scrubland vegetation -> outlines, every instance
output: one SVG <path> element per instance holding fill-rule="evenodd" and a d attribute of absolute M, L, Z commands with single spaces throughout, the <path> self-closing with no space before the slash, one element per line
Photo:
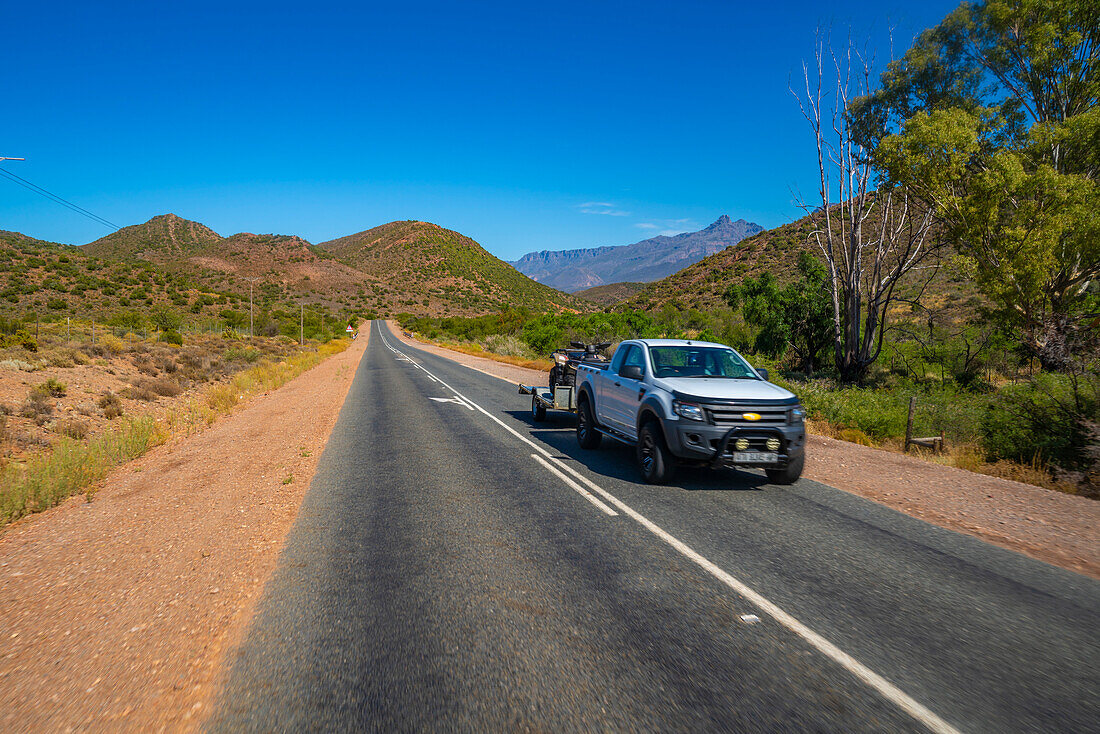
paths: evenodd
<path fill-rule="evenodd" d="M 87 492 L 114 467 L 139 456 L 178 432 L 191 432 L 209 424 L 252 395 L 274 389 L 348 345 L 347 339 L 309 340 L 303 345 L 286 336 L 246 338 L 224 325 L 213 334 L 195 333 L 180 320 L 146 331 L 147 339 L 125 326 L 97 326 L 93 342 L 91 323 L 38 324 L 38 336 L 15 321 L 16 330 L 0 349 L 0 525 L 54 505 L 75 493 Z"/>

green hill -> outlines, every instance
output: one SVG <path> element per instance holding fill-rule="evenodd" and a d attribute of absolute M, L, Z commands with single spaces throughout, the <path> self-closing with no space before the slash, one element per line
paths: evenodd
<path fill-rule="evenodd" d="M 208 247 L 217 245 L 223 238 L 205 225 L 170 214 L 156 216 L 142 224 L 125 227 L 82 247 L 86 254 L 110 260 L 145 260 L 158 264 L 204 251 Z"/>
<path fill-rule="evenodd" d="M 509 306 L 530 308 L 534 310 L 580 310 L 590 308 L 584 301 L 534 281 L 518 272 L 512 266 L 487 252 L 473 239 L 430 223 L 418 221 L 400 221 L 383 225 L 352 235 L 322 243 L 318 246 L 376 281 L 371 306 L 380 311 L 435 315 L 473 315 L 493 312 Z"/>

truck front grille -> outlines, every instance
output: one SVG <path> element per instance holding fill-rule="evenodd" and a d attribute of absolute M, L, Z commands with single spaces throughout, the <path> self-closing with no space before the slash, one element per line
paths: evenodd
<path fill-rule="evenodd" d="M 727 427 L 740 426 L 751 427 L 755 426 L 764 427 L 772 427 L 785 425 L 787 421 L 787 408 L 782 408 L 759 406 L 722 406 L 720 407 L 708 407 L 707 412 L 715 425 Z M 748 420 L 743 417 L 747 413 L 754 413 L 760 416 L 759 420 Z"/>

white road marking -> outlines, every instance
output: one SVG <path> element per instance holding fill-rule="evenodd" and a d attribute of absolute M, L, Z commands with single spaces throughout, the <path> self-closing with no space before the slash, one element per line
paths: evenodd
<path fill-rule="evenodd" d="M 537 454 L 530 454 L 534 459 L 559 478 L 565 483 L 591 502 L 609 516 L 617 516 L 618 513 L 599 500 L 545 459 Z"/>
<path fill-rule="evenodd" d="M 429 397 L 430 400 L 442 403 L 456 403 L 472 411 L 475 409 L 457 396 L 451 398 Z"/>
<path fill-rule="evenodd" d="M 893 684 L 802 623 L 746 584 L 722 569 L 568 465 L 557 461 L 556 464 L 687 558 L 694 562 L 724 584 L 747 599 L 770 617 L 800 637 L 821 653 L 838 664 L 931 731 L 941 734 L 961 734 L 958 730 Z M 556 461 L 548 452 L 460 393 L 441 379 L 437 378 L 440 383 L 550 461 Z M 404 355 L 389 345 L 379 326 L 379 332 L 384 344 L 394 353 Z M 432 374 L 421 365 L 414 362 L 415 366 L 427 373 Z"/>

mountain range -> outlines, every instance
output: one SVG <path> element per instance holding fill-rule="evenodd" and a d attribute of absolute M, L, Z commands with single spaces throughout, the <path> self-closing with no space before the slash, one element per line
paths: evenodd
<path fill-rule="evenodd" d="M 544 251 L 528 253 L 512 263 L 518 271 L 539 282 L 567 292 L 574 292 L 596 286 L 621 282 L 650 282 L 659 280 L 762 231 L 762 226 L 740 219 L 733 221 L 725 214 L 701 231 L 653 237 L 633 244 L 558 251 Z"/>

